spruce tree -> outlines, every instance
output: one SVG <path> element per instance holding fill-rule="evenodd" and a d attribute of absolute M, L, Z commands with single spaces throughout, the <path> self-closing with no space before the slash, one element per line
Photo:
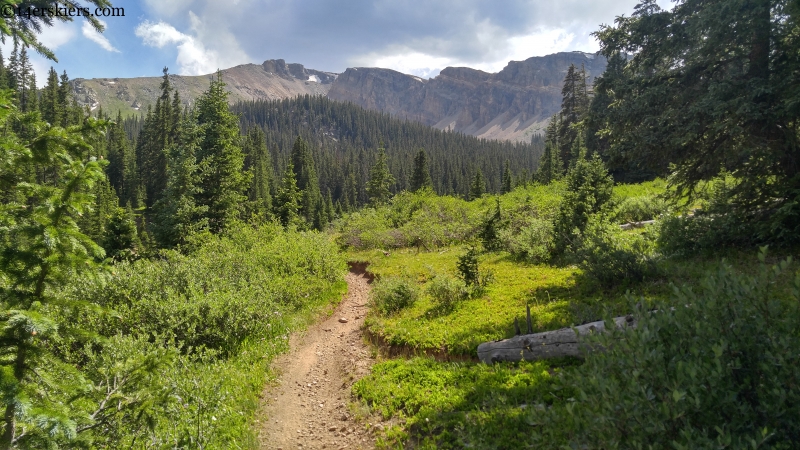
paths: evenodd
<path fill-rule="evenodd" d="M 59 92 L 59 81 L 57 72 L 52 66 L 49 71 L 46 85 L 42 91 L 41 96 L 40 109 L 42 113 L 42 118 L 52 126 L 59 126 L 62 124 L 61 117 L 63 107 L 60 103 Z"/>
<path fill-rule="evenodd" d="M 227 93 L 224 89 L 225 85 L 218 71 L 216 78 L 212 79 L 210 87 L 197 101 L 197 118 L 201 131 L 200 147 L 198 153 L 201 170 L 201 191 L 198 196 L 199 204 L 208 207 L 207 216 L 210 230 L 218 233 L 239 217 L 241 209 L 247 198 L 246 193 L 250 183 L 250 174 L 243 171 L 244 157 L 242 150 L 238 118 L 230 112 L 227 101 Z"/>
<path fill-rule="evenodd" d="M 388 167 L 385 149 L 381 146 L 378 150 L 378 154 L 376 162 L 370 171 L 370 177 L 366 187 L 371 205 L 379 205 L 387 203 L 391 195 L 390 188 L 394 182 L 394 178 L 390 172 Z"/>
<path fill-rule="evenodd" d="M 60 119 L 60 127 L 65 127 L 76 124 L 71 121 L 71 117 L 68 111 L 70 104 L 70 100 L 74 98 L 71 96 L 72 89 L 69 83 L 69 78 L 65 70 L 60 77 L 59 82 L 58 95 L 57 110 L 54 115 L 56 117 Z"/>
<path fill-rule="evenodd" d="M 282 225 L 286 227 L 297 227 L 303 225 L 299 215 L 301 194 L 297 186 L 293 164 L 289 161 L 284 172 L 278 194 L 275 200 L 275 204 L 276 214 Z"/>
<path fill-rule="evenodd" d="M 502 178 L 501 193 L 503 194 L 511 192 L 513 188 L 513 176 L 511 172 L 509 160 L 506 160 Z"/>
<path fill-rule="evenodd" d="M 412 178 L 411 177 L 410 191 L 415 192 L 424 188 L 432 188 L 432 180 L 428 169 L 427 156 L 424 149 L 419 149 L 419 150 L 414 158 Z"/>
<path fill-rule="evenodd" d="M 107 257 L 117 260 L 133 260 L 137 258 L 141 250 L 141 243 L 138 236 L 137 228 L 132 208 L 129 205 L 125 208 L 117 208 L 108 223 L 103 245 Z"/>
<path fill-rule="evenodd" d="M 319 187 L 319 182 L 313 158 L 307 142 L 298 136 L 294 142 L 290 156 L 295 173 L 298 188 L 301 192 L 300 209 L 300 213 L 308 224 L 319 222 L 320 209 L 324 207 Z"/>
<path fill-rule="evenodd" d="M 132 193 L 127 191 L 130 181 L 125 178 L 130 174 L 126 167 L 131 159 L 131 154 L 132 150 L 122 125 L 122 119 L 121 112 L 118 112 L 116 121 L 110 125 L 108 133 L 108 141 L 107 152 L 109 163 L 107 170 L 108 178 L 120 199 L 122 204 L 127 203 L 131 198 Z"/>
<path fill-rule="evenodd" d="M 575 161 L 565 177 L 566 185 L 566 191 L 554 224 L 555 241 L 553 255 L 561 255 L 570 250 L 576 250 L 576 245 L 580 236 L 584 231 L 591 215 L 599 213 L 604 205 L 610 201 L 613 193 L 613 181 L 600 157 L 596 153 L 589 159 L 581 158 Z"/>
<path fill-rule="evenodd" d="M 65 318 L 93 309 L 83 300 L 73 300 L 62 292 L 68 285 L 100 273 L 97 261 L 104 257 L 104 251 L 80 230 L 75 220 L 95 207 L 94 186 L 105 178 L 102 160 L 84 161 L 76 156 L 85 153 L 89 137 L 95 138 L 106 123 L 90 119 L 82 129 L 50 128 L 34 138 L 37 142 L 35 159 L 26 147 L 11 131 L 0 135 L 0 178 L 15 196 L 0 209 L 0 221 L 3 225 L 3 237 L 0 241 L 0 269 L 4 285 L 0 292 L 0 305 L 4 312 L 0 317 L 0 351 L 4 356 L 0 391 L 4 406 L 4 429 L 0 438 L 0 448 L 41 448 L 55 437 L 74 437 L 73 405 L 65 400 L 79 397 L 87 382 L 82 374 L 62 361 L 63 354 L 54 350 L 66 335 L 79 336 L 88 334 L 86 330 L 78 330 Z M 60 166 L 61 177 L 43 184 L 27 179 L 16 178 L 15 173 L 27 171 L 37 163 Z M 7 92 L 0 92 L 0 128 L 4 126 L 16 113 Z"/>
<path fill-rule="evenodd" d="M 199 143 L 201 130 L 194 117 L 189 115 L 182 120 L 176 142 L 170 145 L 166 151 L 169 167 L 167 184 L 163 196 L 153 207 L 155 219 L 153 226 L 154 236 L 159 246 L 167 248 L 182 244 L 192 234 L 206 229 L 208 225 L 208 219 L 206 215 L 208 209 L 207 205 L 198 204 L 196 200 L 202 193 L 200 185 L 201 177 L 196 155 L 199 150 Z"/>
<path fill-rule="evenodd" d="M 271 194 L 273 177 L 271 159 L 270 154 L 266 146 L 266 138 L 260 127 L 251 127 L 244 138 L 243 151 L 245 155 L 244 168 L 251 173 L 252 179 L 248 192 L 249 212 L 260 220 L 268 220 L 272 215 L 272 198 Z"/>
<path fill-rule="evenodd" d="M 481 198 L 484 194 L 486 190 L 486 186 L 484 178 L 480 168 L 477 169 L 470 186 L 469 199 L 473 200 Z"/>
<path fill-rule="evenodd" d="M 558 139 L 559 157 L 566 166 L 578 157 L 572 153 L 574 140 L 583 131 L 579 129 L 579 124 L 583 119 L 589 105 L 589 99 L 584 66 L 579 71 L 572 63 L 565 77 L 562 92 L 562 102 L 557 131 Z"/>

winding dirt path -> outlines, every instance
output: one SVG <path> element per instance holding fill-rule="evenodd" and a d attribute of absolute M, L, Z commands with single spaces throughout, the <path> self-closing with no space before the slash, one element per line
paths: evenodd
<path fill-rule="evenodd" d="M 290 343 L 291 351 L 277 360 L 275 366 L 280 374 L 277 385 L 269 387 L 264 391 L 260 416 L 266 419 L 260 424 L 259 434 L 260 448 L 273 450 L 308 449 L 374 449 L 374 439 L 364 425 L 356 422 L 347 407 L 350 400 L 350 389 L 353 383 L 368 373 L 374 359 L 363 339 L 361 329 L 367 309 L 370 280 L 362 268 L 355 268 L 347 275 L 348 293 L 331 317 L 310 327 L 305 333 L 292 336 Z"/>

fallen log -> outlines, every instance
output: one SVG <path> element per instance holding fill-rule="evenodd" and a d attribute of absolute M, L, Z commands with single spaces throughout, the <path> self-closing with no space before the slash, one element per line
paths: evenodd
<path fill-rule="evenodd" d="M 619 226 L 621 230 L 629 230 L 631 229 L 645 227 L 643 226 L 654 224 L 656 220 L 646 220 L 648 221 L 632 222 L 620 225 Z"/>
<path fill-rule="evenodd" d="M 586 345 L 580 342 L 580 336 L 596 332 L 603 332 L 605 328 L 605 321 L 596 321 L 574 327 L 539 333 L 515 336 L 507 339 L 482 343 L 477 347 L 477 353 L 481 362 L 489 364 L 501 361 L 531 361 L 541 359 L 570 356 L 575 357 L 581 357 L 588 349 Z M 614 323 L 619 328 L 635 327 L 635 320 L 632 315 L 613 318 Z"/>

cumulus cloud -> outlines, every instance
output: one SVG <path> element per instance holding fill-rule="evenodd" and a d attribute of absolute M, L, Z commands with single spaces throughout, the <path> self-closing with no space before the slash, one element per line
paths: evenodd
<path fill-rule="evenodd" d="M 91 25 L 89 21 L 85 21 L 82 26 L 82 32 L 83 36 L 92 41 L 96 43 L 102 48 L 110 52 L 115 52 L 119 53 L 120 51 L 113 46 L 107 38 L 100 33 Z M 106 27 L 106 22 L 100 21 L 103 26 Z"/>
<path fill-rule="evenodd" d="M 158 48 L 175 45 L 178 53 L 176 60 L 178 67 L 178 73 L 182 75 L 198 75 L 211 73 L 219 69 L 223 69 L 239 63 L 248 62 L 249 58 L 239 49 L 235 39 L 229 43 L 229 51 L 221 52 L 206 45 L 202 39 L 207 33 L 203 22 L 193 13 L 189 12 L 192 34 L 183 33 L 168 23 L 161 21 L 155 23 L 148 21 L 142 22 L 135 30 L 135 35 L 141 38 L 145 45 Z"/>
<path fill-rule="evenodd" d="M 51 50 L 54 50 L 63 45 L 71 41 L 76 35 L 76 31 L 73 23 L 67 22 L 54 21 L 53 26 L 43 27 L 42 32 L 39 36 L 39 41 Z"/>
<path fill-rule="evenodd" d="M 143 0 L 152 16 L 167 20 L 196 42 L 195 49 L 205 50 L 206 56 L 215 58 L 220 69 L 244 62 L 259 62 L 265 59 L 281 58 L 316 69 L 338 72 L 353 66 L 383 66 L 422 76 L 434 76 L 440 69 L 449 65 L 461 65 L 496 72 L 511 60 L 522 60 L 559 51 L 597 51 L 598 45 L 590 35 L 603 23 L 611 24 L 616 16 L 631 13 L 638 0 L 562 0 L 558 2 L 539 0 L 433 0 L 422 2 L 411 0 L 305 0 L 301 2 L 282 0 L 233 0 L 226 2 L 215 0 Z M 662 7 L 671 7 L 671 0 L 658 0 Z"/>

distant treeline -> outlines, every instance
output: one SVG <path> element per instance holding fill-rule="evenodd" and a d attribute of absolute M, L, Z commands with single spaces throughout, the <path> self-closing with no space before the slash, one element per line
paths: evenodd
<path fill-rule="evenodd" d="M 415 122 L 393 118 L 388 114 L 368 110 L 350 103 L 337 102 L 324 97 L 307 95 L 290 99 L 266 101 L 239 102 L 232 107 L 232 112 L 240 116 L 240 125 L 244 135 L 249 128 L 258 127 L 264 131 L 273 169 L 273 180 L 279 180 L 286 166 L 294 142 L 299 135 L 309 144 L 319 179 L 320 191 L 325 196 L 329 190 L 334 203 L 344 202 L 346 181 L 352 176 L 357 187 L 356 207 L 368 203 L 366 189 L 370 168 L 375 162 L 377 151 L 382 142 L 387 154 L 389 168 L 396 181 L 391 188 L 393 194 L 410 188 L 413 160 L 419 149 L 425 149 L 434 190 L 440 194 L 453 194 L 466 197 L 477 170 L 481 170 L 488 192 L 501 192 L 504 167 L 507 161 L 518 184 L 529 182 L 537 168 L 544 146 L 543 138 L 537 135 L 532 138 L 532 143 L 518 143 L 481 139 L 459 133 L 438 130 Z M 143 122 L 140 117 L 125 119 L 122 125 L 132 141 L 139 136 Z"/>

